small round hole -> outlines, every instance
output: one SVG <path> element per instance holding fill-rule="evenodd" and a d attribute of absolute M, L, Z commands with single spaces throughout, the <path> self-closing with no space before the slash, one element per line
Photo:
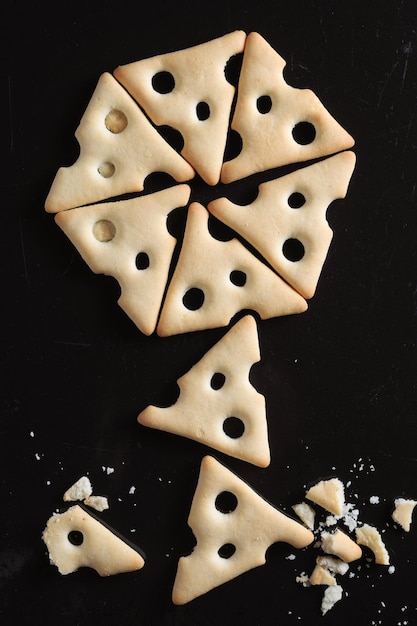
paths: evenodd
<path fill-rule="evenodd" d="M 218 555 L 222 558 L 227 559 L 231 558 L 234 554 L 236 550 L 235 544 L 227 543 L 220 547 L 218 551 Z"/>
<path fill-rule="evenodd" d="M 145 252 L 141 252 L 137 254 L 135 261 L 136 268 L 139 270 L 144 270 L 148 268 L 150 264 L 150 260 L 148 254 Z"/>
<path fill-rule="evenodd" d="M 104 178 L 108 178 L 112 177 L 115 171 L 115 165 L 110 162 L 104 162 L 98 167 L 98 171 L 100 175 Z"/>
<path fill-rule="evenodd" d="M 272 107 L 272 101 L 271 97 L 267 95 L 259 96 L 256 102 L 256 105 L 258 112 L 262 114 L 266 114 L 269 113 Z"/>
<path fill-rule="evenodd" d="M 201 289 L 197 288 L 190 288 L 183 297 L 183 303 L 186 308 L 193 311 L 197 310 L 201 308 L 204 302 L 204 293 Z"/>
<path fill-rule="evenodd" d="M 290 238 L 285 241 L 283 245 L 283 254 L 286 259 L 290 261 L 295 262 L 300 261 L 303 257 L 305 253 L 305 250 L 302 242 L 294 238 Z"/>
<path fill-rule="evenodd" d="M 288 198 L 288 204 L 290 207 L 295 209 L 300 208 L 304 205 L 306 201 L 305 197 L 302 193 L 298 192 L 293 192 Z"/>
<path fill-rule="evenodd" d="M 68 540 L 71 544 L 75 546 L 81 546 L 84 540 L 83 534 L 81 531 L 73 530 L 68 533 Z"/>
<path fill-rule="evenodd" d="M 235 286 L 242 287 L 246 284 L 247 276 L 245 272 L 238 270 L 233 270 L 230 274 L 229 279 L 230 277 L 230 280 Z"/>
<path fill-rule="evenodd" d="M 233 86 L 237 87 L 239 79 L 242 63 L 243 57 L 243 53 L 237 53 L 237 54 L 229 58 L 226 64 L 224 71 L 226 80 Z"/>
<path fill-rule="evenodd" d="M 295 125 L 292 131 L 292 136 L 296 143 L 303 145 L 311 144 L 314 140 L 316 136 L 316 132 L 315 128 L 313 124 L 309 122 L 304 121 Z"/>
<path fill-rule="evenodd" d="M 161 94 L 166 94 L 172 92 L 175 87 L 175 81 L 174 77 L 170 72 L 166 71 L 161 71 L 157 73 L 152 77 L 152 86 L 155 91 Z"/>
<path fill-rule="evenodd" d="M 201 121 L 203 121 L 207 120 L 210 116 L 210 108 L 208 104 L 208 103 L 202 101 L 197 104 L 196 109 L 197 118 Z"/>
<path fill-rule="evenodd" d="M 240 418 L 232 417 L 228 417 L 223 424 L 223 430 L 227 436 L 233 439 L 237 439 L 241 437 L 245 431 L 245 427 L 243 422 Z"/>
<path fill-rule="evenodd" d="M 93 234 L 97 241 L 102 242 L 109 242 L 115 237 L 116 233 L 116 228 L 114 224 L 110 221 L 105 219 L 103 219 L 96 222 L 93 227 Z"/>
<path fill-rule="evenodd" d="M 116 135 L 124 131 L 127 126 L 128 122 L 126 115 L 121 111 L 116 109 L 112 109 L 107 115 L 105 119 L 105 125 L 108 130 Z"/>
<path fill-rule="evenodd" d="M 238 504 L 238 500 L 236 496 L 232 492 L 228 491 L 223 491 L 216 497 L 215 504 L 216 509 L 222 513 L 227 514 L 232 512 L 236 509 Z"/>
<path fill-rule="evenodd" d="M 210 381 L 211 388 L 214 390 L 218 390 L 222 388 L 225 383 L 226 379 L 225 375 L 219 372 L 216 372 L 212 377 Z"/>

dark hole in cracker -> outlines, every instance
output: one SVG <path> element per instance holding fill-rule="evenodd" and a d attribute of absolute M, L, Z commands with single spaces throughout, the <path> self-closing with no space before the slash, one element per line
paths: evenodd
<path fill-rule="evenodd" d="M 294 262 L 300 261 L 303 257 L 305 253 L 305 250 L 302 242 L 295 238 L 290 238 L 285 241 L 282 249 L 284 257 L 288 260 Z"/>
<path fill-rule="evenodd" d="M 239 418 L 232 416 L 225 419 L 223 425 L 223 429 L 226 435 L 233 439 L 237 439 L 241 437 L 245 431 L 245 427 L 243 421 Z"/>
<path fill-rule="evenodd" d="M 237 508 L 238 502 L 236 495 L 229 491 L 223 491 L 216 497 L 215 504 L 216 509 L 225 514 L 231 513 Z"/>
<path fill-rule="evenodd" d="M 170 72 L 166 71 L 160 71 L 153 76 L 151 81 L 153 89 L 157 92 L 161 94 L 166 94 L 172 92 L 175 87 L 175 78 Z"/>

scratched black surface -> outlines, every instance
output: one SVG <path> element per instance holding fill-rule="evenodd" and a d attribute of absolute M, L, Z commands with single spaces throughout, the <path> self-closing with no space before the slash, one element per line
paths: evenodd
<path fill-rule="evenodd" d="M 415 574 L 417 563 L 417 526 L 406 536 L 389 520 L 394 497 L 417 497 L 416 372 L 416 209 L 417 13 L 414 2 L 338 2 L 309 0 L 242 2 L 157 2 L 145 3 L 101 1 L 57 3 L 53 9 L 22 1 L 2 3 L 2 79 L 5 104 L 1 209 L 2 235 L 1 414 L 0 619 L 3 624 L 90 624 L 94 618 L 105 624 L 181 625 L 364 624 L 417 624 Z M 210 450 L 197 444 L 138 426 L 136 413 L 162 395 L 169 395 L 172 384 L 224 334 L 222 329 L 163 339 L 143 337 L 117 305 L 118 287 L 112 278 L 94 275 L 42 207 L 57 167 L 73 163 L 78 151 L 73 134 L 100 74 L 127 62 L 207 41 L 237 28 L 259 31 L 287 61 L 286 78 L 294 86 L 312 88 L 329 110 L 356 139 L 357 165 L 346 200 L 333 203 L 327 214 L 335 235 L 314 297 L 306 314 L 259 323 L 262 360 L 252 378 L 267 400 L 272 464 L 261 470 L 219 454 L 214 455 L 284 512 L 302 498 L 307 484 L 332 474 L 351 484 L 346 499 L 359 505 L 361 519 L 382 529 L 395 572 L 364 562 L 341 582 L 347 595 L 323 618 L 320 613 L 322 589 L 301 587 L 294 576 L 311 569 L 316 553 L 312 547 L 288 559 L 293 550 L 283 543 L 269 548 L 266 563 L 183 607 L 172 606 L 170 595 L 178 557 L 191 549 L 194 540 L 186 522 L 202 456 Z M 109 495 L 110 508 L 102 518 L 144 550 L 148 561 L 141 572 L 103 579 L 90 569 L 61 577 L 50 564 L 40 535 L 50 514 L 61 506 L 63 490 L 85 472 L 91 477 L 95 493 Z M 372 495 L 379 495 L 379 505 L 368 502 Z"/>

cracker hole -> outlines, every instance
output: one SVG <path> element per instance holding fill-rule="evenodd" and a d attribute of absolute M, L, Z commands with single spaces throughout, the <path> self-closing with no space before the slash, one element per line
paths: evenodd
<path fill-rule="evenodd" d="M 232 160 L 238 156 L 242 150 L 243 144 L 242 139 L 239 133 L 234 130 L 229 128 L 225 149 L 224 157 L 224 161 L 228 161 Z"/>
<path fill-rule="evenodd" d="M 256 105 L 258 112 L 262 114 L 266 114 L 269 113 L 272 107 L 272 101 L 271 97 L 267 95 L 264 95 L 257 98 Z"/>
<path fill-rule="evenodd" d="M 219 556 L 224 559 L 228 559 L 232 557 L 236 551 L 236 547 L 234 544 L 230 543 L 226 543 L 219 548 L 218 553 Z"/>
<path fill-rule="evenodd" d="M 295 125 L 292 131 L 292 135 L 295 142 L 301 145 L 306 145 L 311 144 L 315 140 L 316 136 L 316 131 L 314 126 L 311 122 L 303 121 Z"/>
<path fill-rule="evenodd" d="M 230 273 L 229 278 L 230 280 L 235 286 L 242 287 L 246 284 L 247 278 L 247 277 L 246 273 L 240 270 L 234 270 Z"/>
<path fill-rule="evenodd" d="M 193 287 L 188 290 L 183 297 L 183 303 L 185 307 L 189 310 L 195 311 L 199 309 L 203 306 L 204 300 L 204 293 L 200 288 Z"/>
<path fill-rule="evenodd" d="M 93 227 L 93 234 L 97 241 L 102 242 L 108 242 L 114 239 L 116 232 L 116 228 L 113 222 L 105 219 L 101 219 L 96 222 Z"/>
<path fill-rule="evenodd" d="M 215 501 L 215 505 L 216 509 L 222 513 L 227 514 L 233 512 L 237 508 L 238 502 L 236 495 L 229 491 L 223 491 L 216 497 Z"/>
<path fill-rule="evenodd" d="M 160 71 L 153 76 L 151 81 L 153 89 L 158 93 L 165 94 L 169 93 L 173 91 L 175 87 L 175 81 L 174 77 L 170 72 L 166 71 Z"/>
<path fill-rule="evenodd" d="M 243 57 L 243 53 L 239 53 L 229 58 L 224 69 L 225 77 L 226 79 L 232 86 L 237 87 L 241 70 Z"/>
<path fill-rule="evenodd" d="M 115 167 L 113 163 L 109 162 L 103 162 L 103 163 L 99 165 L 98 170 L 99 174 L 104 178 L 108 178 L 112 177 L 115 172 Z"/>
<path fill-rule="evenodd" d="M 207 102 L 202 101 L 197 104 L 196 109 L 196 113 L 197 117 L 200 121 L 204 121 L 208 119 L 210 116 L 210 108 Z"/>
<path fill-rule="evenodd" d="M 166 125 L 161 125 L 163 126 L 158 127 L 158 132 L 162 137 L 172 148 L 180 153 L 184 146 L 184 140 L 182 134 L 176 129 L 170 126 Z"/>
<path fill-rule="evenodd" d="M 285 241 L 282 249 L 284 257 L 291 262 L 295 262 L 299 261 L 303 258 L 305 253 L 305 249 L 301 241 L 295 238 L 290 238 Z"/>
<path fill-rule="evenodd" d="M 143 270 L 148 269 L 150 264 L 150 260 L 148 254 L 145 252 L 140 252 L 136 255 L 135 264 L 137 269 L 139 270 Z"/>
<path fill-rule="evenodd" d="M 210 382 L 210 385 L 213 390 L 219 390 L 224 386 L 226 379 L 225 375 L 221 372 L 217 372 L 212 375 Z"/>
<path fill-rule="evenodd" d="M 306 201 L 305 197 L 302 193 L 298 192 L 293 192 L 288 198 L 287 202 L 290 207 L 295 209 L 300 208 L 304 205 Z"/>
<path fill-rule="evenodd" d="M 223 426 L 223 430 L 227 436 L 233 439 L 238 439 L 244 434 L 245 428 L 243 421 L 239 418 L 231 416 L 225 419 Z"/>
<path fill-rule="evenodd" d="M 108 130 L 114 134 L 118 134 L 124 131 L 128 124 L 127 116 L 121 111 L 117 109 L 112 109 L 107 115 L 105 119 L 105 125 Z"/>
<path fill-rule="evenodd" d="M 71 544 L 75 546 L 81 546 L 84 540 L 84 537 L 82 532 L 77 530 L 73 530 L 68 533 L 68 540 Z"/>

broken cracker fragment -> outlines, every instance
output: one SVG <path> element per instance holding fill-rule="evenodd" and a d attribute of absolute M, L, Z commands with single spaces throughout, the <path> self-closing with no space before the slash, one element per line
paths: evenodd
<path fill-rule="evenodd" d="M 91 495 L 85 499 L 84 500 L 84 504 L 100 512 L 109 509 L 108 499 L 104 496 L 99 496 Z"/>
<path fill-rule="evenodd" d="M 92 486 L 90 481 L 87 476 L 83 476 L 70 487 L 66 490 L 63 496 L 63 501 L 70 501 L 83 500 L 91 496 L 92 492 Z"/>
<path fill-rule="evenodd" d="M 64 513 L 52 515 L 48 521 L 42 537 L 48 549 L 51 564 L 55 565 L 60 573 L 64 575 L 77 571 L 80 567 L 88 567 L 94 569 L 101 576 L 106 576 L 139 570 L 144 566 L 145 562 L 141 554 L 80 506 L 75 504 Z"/>
<path fill-rule="evenodd" d="M 394 500 L 394 510 L 392 513 L 392 519 L 402 527 L 406 532 L 410 531 L 412 521 L 412 517 L 414 509 L 417 504 L 416 500 L 402 498 L 398 498 Z"/>
<path fill-rule="evenodd" d="M 356 540 L 358 544 L 368 547 L 374 554 L 375 558 L 375 563 L 383 565 L 390 565 L 390 560 L 389 555 L 386 549 L 385 545 L 379 532 L 376 528 L 365 523 L 364 525 L 356 529 Z"/>
<path fill-rule="evenodd" d="M 315 586 L 318 585 L 336 585 L 336 578 L 332 575 L 328 569 L 317 563 L 312 573 L 309 578 L 310 584 Z"/>
<path fill-rule="evenodd" d="M 349 537 L 349 536 L 339 529 L 337 529 L 333 532 L 323 532 L 321 536 L 322 542 L 321 544 L 323 551 L 329 554 L 335 555 L 347 563 L 351 562 L 362 557 L 362 551 L 358 544 Z"/>
<path fill-rule="evenodd" d="M 306 493 L 306 498 L 310 500 L 337 516 L 341 516 L 343 513 L 343 508 L 345 503 L 344 494 L 344 484 L 337 478 L 334 478 L 326 480 L 321 480 L 310 488 Z"/>
<path fill-rule="evenodd" d="M 292 508 L 296 514 L 307 528 L 310 530 L 314 530 L 315 516 L 315 510 L 308 504 L 304 502 L 300 502 L 292 506 Z"/>
<path fill-rule="evenodd" d="M 323 597 L 321 605 L 321 610 L 323 615 L 333 608 L 336 603 L 342 599 L 343 593 L 343 588 L 339 585 L 335 585 L 333 586 L 328 586 L 325 591 Z"/>

